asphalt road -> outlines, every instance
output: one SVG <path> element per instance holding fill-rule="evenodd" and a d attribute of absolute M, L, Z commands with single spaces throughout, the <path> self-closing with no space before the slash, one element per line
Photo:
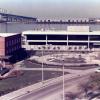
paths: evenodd
<path fill-rule="evenodd" d="M 24 95 L 13 99 L 14 100 L 56 100 L 56 99 L 52 99 L 50 98 L 48 99 L 48 96 L 50 97 L 50 95 L 52 98 L 52 95 L 57 93 L 58 91 L 60 94 L 63 88 L 62 81 L 58 82 L 56 84 L 52 84 L 52 85 L 46 87 L 44 83 L 44 87 L 41 89 L 39 89 L 35 91 L 33 91 Z M 84 80 L 86 80 L 89 76 L 91 72 L 90 70 L 90 72 L 82 73 L 83 74 L 79 73 L 83 76 L 76 75 L 74 78 L 70 79 L 66 79 L 65 82 L 65 88 L 69 88 L 69 86 L 73 86 L 73 84 L 76 85 Z M 57 100 L 61 100 L 59 99 L 57 99 Z M 47 99 L 44 99 L 45 98 Z"/>

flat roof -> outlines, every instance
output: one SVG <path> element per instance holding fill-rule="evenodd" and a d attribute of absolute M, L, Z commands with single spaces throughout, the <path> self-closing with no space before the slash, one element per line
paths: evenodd
<path fill-rule="evenodd" d="M 45 34 L 49 34 L 54 35 L 52 34 L 57 35 L 100 35 L 100 31 L 86 32 L 75 32 L 61 31 L 56 31 L 52 30 L 54 31 L 48 30 L 43 31 L 39 30 L 39 31 L 34 30 L 36 31 L 31 30 L 29 31 L 25 31 L 21 33 L 24 34 L 33 34 L 37 35 L 35 34 L 40 35 L 44 34 L 43 35 Z"/>
<path fill-rule="evenodd" d="M 21 33 L 19 33 L 0 33 L 0 37 L 8 37 L 13 36 L 19 34 Z"/>

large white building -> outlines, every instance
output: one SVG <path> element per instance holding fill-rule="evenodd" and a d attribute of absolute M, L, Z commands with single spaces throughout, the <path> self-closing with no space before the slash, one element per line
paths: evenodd
<path fill-rule="evenodd" d="M 68 50 L 72 51 L 79 50 L 77 51 L 92 50 L 99 50 L 100 46 L 100 32 L 76 32 L 60 31 L 25 31 L 22 33 L 23 37 L 23 47 L 27 49 L 28 50 L 44 50 L 42 49 L 49 50 Z"/>

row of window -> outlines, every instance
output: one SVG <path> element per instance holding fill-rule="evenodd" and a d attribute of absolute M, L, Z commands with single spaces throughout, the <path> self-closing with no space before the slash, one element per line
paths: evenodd
<path fill-rule="evenodd" d="M 96 41 L 94 40 L 100 40 L 100 35 L 89 35 L 89 38 L 88 35 L 67 35 L 69 36 L 65 35 L 47 35 L 47 40 L 68 40 L 66 39 L 71 40 L 88 40 L 88 39 Z M 46 40 L 46 35 L 27 35 L 27 40 Z"/>
<path fill-rule="evenodd" d="M 88 43 L 89 42 L 84 43 L 83 41 L 82 43 L 76 42 L 68 42 L 68 45 L 81 45 L 79 46 L 84 45 L 88 45 Z M 54 45 L 67 45 L 67 42 L 47 42 L 47 44 L 48 44 L 51 45 L 49 44 Z M 30 42 L 27 44 L 32 45 L 46 45 L 46 42 Z M 94 46 L 97 44 L 92 43 L 89 43 L 90 46 Z M 98 44 L 96 45 L 100 45 L 100 44 Z"/>
<path fill-rule="evenodd" d="M 17 43 L 21 42 L 21 39 L 19 38 L 11 40 L 10 40 L 6 42 L 6 47 L 7 47 L 17 44 Z"/>
<path fill-rule="evenodd" d="M 6 51 L 7 54 L 9 54 L 21 48 L 18 44 L 17 46 L 16 46 L 12 48 L 8 48 Z"/>

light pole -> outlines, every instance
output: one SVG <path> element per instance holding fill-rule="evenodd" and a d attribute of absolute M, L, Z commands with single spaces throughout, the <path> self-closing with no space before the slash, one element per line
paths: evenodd
<path fill-rule="evenodd" d="M 64 58 L 63 60 L 63 100 L 65 100 L 65 93 L 64 84 L 65 86 L 64 79 Z"/>
<path fill-rule="evenodd" d="M 42 63 L 42 85 L 44 82 L 44 73 L 43 62 L 44 59 L 43 54 L 43 49 L 42 52 L 42 58 L 43 56 Z"/>

